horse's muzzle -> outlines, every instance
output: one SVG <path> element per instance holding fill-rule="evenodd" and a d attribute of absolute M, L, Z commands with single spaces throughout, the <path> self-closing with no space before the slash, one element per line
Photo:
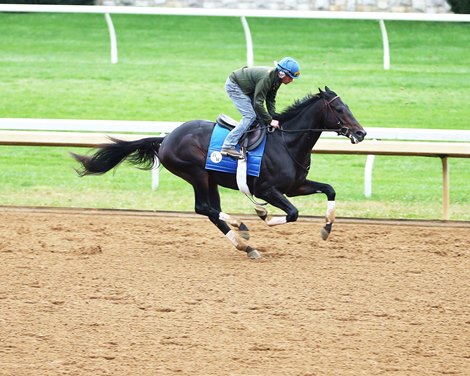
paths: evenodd
<path fill-rule="evenodd" d="M 348 137 L 350 138 L 352 144 L 356 144 L 362 142 L 367 134 L 368 133 L 364 130 L 359 130 L 352 132 L 353 131 L 349 131 Z"/>

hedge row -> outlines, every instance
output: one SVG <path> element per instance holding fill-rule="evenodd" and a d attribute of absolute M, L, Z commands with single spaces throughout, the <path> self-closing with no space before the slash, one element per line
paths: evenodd
<path fill-rule="evenodd" d="M 39 4 L 60 5 L 94 5 L 96 1 L 92 0 L 0 0 L 0 3 L 5 4 Z"/>
<path fill-rule="evenodd" d="M 464 14 L 470 14 L 470 0 L 447 0 L 448 4 L 451 6 L 451 10 L 455 13 Z"/>

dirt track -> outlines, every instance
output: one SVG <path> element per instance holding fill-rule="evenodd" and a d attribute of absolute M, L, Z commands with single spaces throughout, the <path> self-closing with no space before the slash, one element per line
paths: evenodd
<path fill-rule="evenodd" d="M 250 243 L 263 253 L 262 261 L 252 261 L 235 249 L 212 224 L 205 219 L 72 211 L 28 211 L 0 209 L 0 375 L 396 375 L 470 375 L 470 225 L 436 226 L 350 223 L 339 219 L 329 240 L 325 243 L 319 236 L 320 220 L 305 221 L 269 229 L 259 220 L 246 220 L 253 233 Z"/>

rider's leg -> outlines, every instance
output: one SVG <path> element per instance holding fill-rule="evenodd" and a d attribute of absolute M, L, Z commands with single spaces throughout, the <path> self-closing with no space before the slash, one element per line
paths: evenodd
<path fill-rule="evenodd" d="M 256 114 L 253 108 L 250 97 L 243 93 L 239 86 L 228 78 L 225 85 L 226 91 L 228 95 L 242 116 L 242 118 L 238 126 L 233 129 L 227 136 L 222 147 L 224 149 L 234 149 L 242 135 L 247 131 L 249 127 L 256 119 Z"/>

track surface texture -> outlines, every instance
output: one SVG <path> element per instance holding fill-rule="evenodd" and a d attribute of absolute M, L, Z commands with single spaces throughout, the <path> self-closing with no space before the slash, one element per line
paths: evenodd
<path fill-rule="evenodd" d="M 251 230 L 250 244 L 263 253 L 260 261 L 249 260 L 244 253 L 235 250 L 226 238 L 207 219 L 189 216 L 70 210 L 28 210 L 0 208 L 0 375 L 298 375 L 470 375 L 470 225 L 343 221 L 339 218 L 328 241 L 322 241 L 319 234 L 321 219 L 300 220 L 295 223 L 269 229 L 260 219 L 248 218 L 245 222 Z"/>

